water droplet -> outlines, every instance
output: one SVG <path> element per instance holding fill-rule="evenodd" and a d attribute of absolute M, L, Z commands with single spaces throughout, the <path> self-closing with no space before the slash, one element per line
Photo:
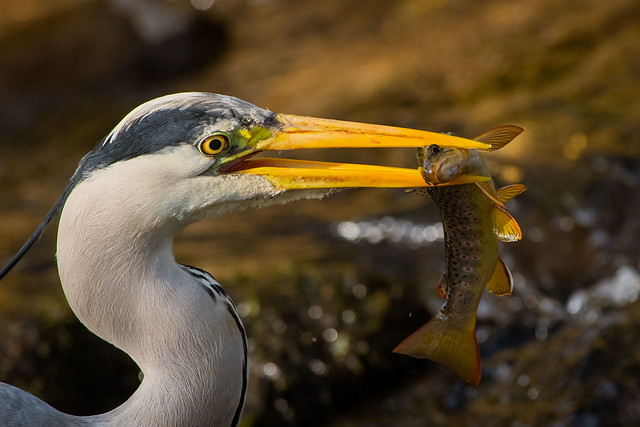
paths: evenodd
<path fill-rule="evenodd" d="M 571 314 L 576 314 L 582 310 L 586 306 L 587 302 L 587 295 L 585 291 L 580 290 L 573 293 L 570 297 L 567 303 L 567 311 Z"/>
<path fill-rule="evenodd" d="M 584 318 L 585 322 L 589 324 L 595 324 L 598 320 L 600 316 L 600 314 L 599 309 L 595 308 L 591 308 L 585 313 Z"/>
<path fill-rule="evenodd" d="M 300 336 L 300 342 L 305 345 L 309 345 L 316 341 L 316 339 L 314 335 L 310 332 L 308 331 L 304 331 Z"/>
<path fill-rule="evenodd" d="M 314 372 L 317 375 L 323 375 L 327 372 L 327 368 L 326 364 L 322 361 L 318 359 L 312 359 L 309 363 L 309 367 L 313 373 Z"/>
<path fill-rule="evenodd" d="M 367 288 L 362 284 L 358 284 L 353 287 L 353 295 L 357 298 L 361 299 L 365 297 L 367 293 Z"/>
<path fill-rule="evenodd" d="M 541 242 L 545 240 L 546 239 L 546 235 L 545 231 L 541 228 L 537 227 L 532 227 L 527 230 L 527 231 L 526 235 L 528 239 L 534 242 Z"/>
<path fill-rule="evenodd" d="M 287 330 L 287 324 L 283 321 L 281 319 L 277 319 L 273 322 L 272 327 L 274 332 L 281 335 L 285 333 Z"/>
<path fill-rule="evenodd" d="M 327 328 L 329 329 L 325 329 L 322 333 L 322 335 L 325 341 L 330 342 L 334 342 L 338 338 L 338 334 L 336 330 L 332 328 Z"/>
<path fill-rule="evenodd" d="M 568 216 L 562 216 L 558 221 L 558 226 L 561 230 L 565 232 L 569 232 L 573 230 L 575 225 L 575 223 L 574 219 Z"/>
<path fill-rule="evenodd" d="M 193 7 L 199 10 L 206 10 L 212 7 L 214 3 L 214 0 L 191 0 L 191 3 Z"/>
<path fill-rule="evenodd" d="M 346 310 L 342 312 L 341 318 L 345 323 L 349 324 L 353 323 L 356 319 L 356 316 L 354 311 L 350 310 Z"/>
<path fill-rule="evenodd" d="M 535 334 L 537 340 L 540 341 L 544 341 L 547 339 L 548 335 L 548 331 L 547 327 L 542 326 L 538 326 L 536 329 Z"/>
<path fill-rule="evenodd" d="M 321 307 L 317 305 L 316 305 L 309 307 L 308 312 L 309 317 L 314 320 L 318 320 L 322 317 L 323 311 Z"/>
<path fill-rule="evenodd" d="M 524 374 L 518 377 L 516 381 L 519 386 L 524 387 L 528 386 L 530 382 L 530 379 L 528 375 Z"/>
<path fill-rule="evenodd" d="M 532 294 L 529 294 L 525 296 L 524 300 L 524 304 L 527 309 L 534 309 L 538 306 L 538 301 L 536 296 Z"/>
<path fill-rule="evenodd" d="M 512 376 L 511 374 L 511 370 L 510 366 L 506 363 L 502 363 L 504 364 L 499 365 L 496 370 L 496 375 L 499 381 L 503 383 L 507 383 L 511 381 Z"/>
<path fill-rule="evenodd" d="M 288 410 L 289 406 L 287 401 L 286 400 L 282 398 L 278 398 L 274 403 L 275 408 L 280 412 L 284 412 Z"/>
<path fill-rule="evenodd" d="M 260 302 L 256 299 L 250 299 L 242 302 L 237 305 L 237 310 L 240 316 L 244 318 L 250 317 L 254 317 L 258 315 L 260 311 Z"/>
<path fill-rule="evenodd" d="M 263 372 L 265 376 L 272 378 L 277 378 L 279 375 L 279 369 L 278 367 L 275 363 L 271 362 L 267 362 L 263 367 Z"/>
<path fill-rule="evenodd" d="M 479 344 L 483 343 L 484 342 L 488 339 L 488 332 L 484 329 L 480 328 L 476 330 L 476 339 Z"/>
<path fill-rule="evenodd" d="M 343 238 L 350 241 L 354 241 L 360 238 L 360 229 L 358 225 L 353 222 L 349 221 L 344 221 L 339 224 L 337 230 L 339 235 Z"/>

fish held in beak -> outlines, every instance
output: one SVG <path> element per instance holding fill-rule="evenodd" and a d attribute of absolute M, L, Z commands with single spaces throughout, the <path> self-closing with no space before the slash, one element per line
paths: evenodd
<path fill-rule="evenodd" d="M 452 135 L 395 127 L 280 114 L 275 116 L 277 124 L 271 129 L 271 136 L 257 142 L 252 153 L 269 150 L 288 150 L 318 148 L 361 148 L 418 147 L 435 144 L 444 147 L 455 147 L 489 149 L 490 145 Z M 224 173 L 246 173 L 262 175 L 278 188 L 284 190 L 297 189 L 359 187 L 397 187 L 401 188 L 422 187 L 431 185 L 423 180 L 418 170 L 375 165 L 321 162 L 272 158 L 246 158 L 227 169 Z M 453 179 L 446 184 L 453 185 L 462 183 L 487 181 L 485 177 L 466 176 L 460 180 Z"/>

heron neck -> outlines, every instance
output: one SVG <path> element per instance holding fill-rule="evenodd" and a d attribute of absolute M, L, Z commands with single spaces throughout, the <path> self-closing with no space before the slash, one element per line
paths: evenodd
<path fill-rule="evenodd" d="M 132 204 L 130 199 L 118 199 L 119 192 L 90 181 L 78 184 L 69 197 L 61 214 L 58 237 L 57 258 L 62 285 L 70 306 L 81 322 L 97 335 L 129 354 L 144 372 L 144 381 L 131 398 L 114 410 L 91 418 L 93 422 L 105 422 L 117 425 L 165 425 L 168 421 L 181 425 L 230 425 L 242 393 L 239 375 L 243 375 L 242 340 L 227 307 L 212 300 L 200 283 L 175 263 L 172 251 L 173 236 L 179 227 L 154 228 Z"/>

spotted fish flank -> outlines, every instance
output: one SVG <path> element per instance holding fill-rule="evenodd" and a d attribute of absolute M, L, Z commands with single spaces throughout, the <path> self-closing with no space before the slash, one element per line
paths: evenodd
<path fill-rule="evenodd" d="M 428 196 L 438 209 L 444 228 L 446 268 L 437 286 L 437 293 L 446 300 L 434 318 L 396 347 L 394 352 L 430 359 L 443 365 L 470 384 L 478 385 L 481 377 L 480 361 L 475 334 L 477 308 L 485 286 L 495 295 L 509 295 L 512 290 L 512 277 L 507 267 L 498 256 L 498 241 L 517 241 L 521 236 L 520 228 L 503 203 L 526 189 L 519 184 L 496 191 L 492 179 L 485 182 L 451 186 L 437 186 L 463 175 L 490 176 L 488 168 L 476 150 L 447 149 L 432 145 L 419 150 L 418 155 L 419 168 L 426 182 L 436 186 L 417 190 L 418 194 Z M 477 139 L 490 144 L 493 150 L 501 148 L 523 131 L 515 126 L 502 126 L 480 135 Z"/>

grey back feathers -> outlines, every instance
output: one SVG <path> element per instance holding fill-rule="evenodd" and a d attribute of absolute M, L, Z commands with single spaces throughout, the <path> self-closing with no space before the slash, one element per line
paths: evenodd
<path fill-rule="evenodd" d="M 233 318 L 243 341 L 243 370 L 244 374 L 242 382 L 240 399 L 236 408 L 232 422 L 232 425 L 236 425 L 239 422 L 244 404 L 248 382 L 248 349 L 246 333 L 245 329 L 235 305 L 223 287 L 215 280 L 211 274 L 199 268 L 191 266 L 181 265 L 182 269 L 197 279 L 216 304 L 219 298 L 223 298 L 227 306 L 228 311 Z"/>

